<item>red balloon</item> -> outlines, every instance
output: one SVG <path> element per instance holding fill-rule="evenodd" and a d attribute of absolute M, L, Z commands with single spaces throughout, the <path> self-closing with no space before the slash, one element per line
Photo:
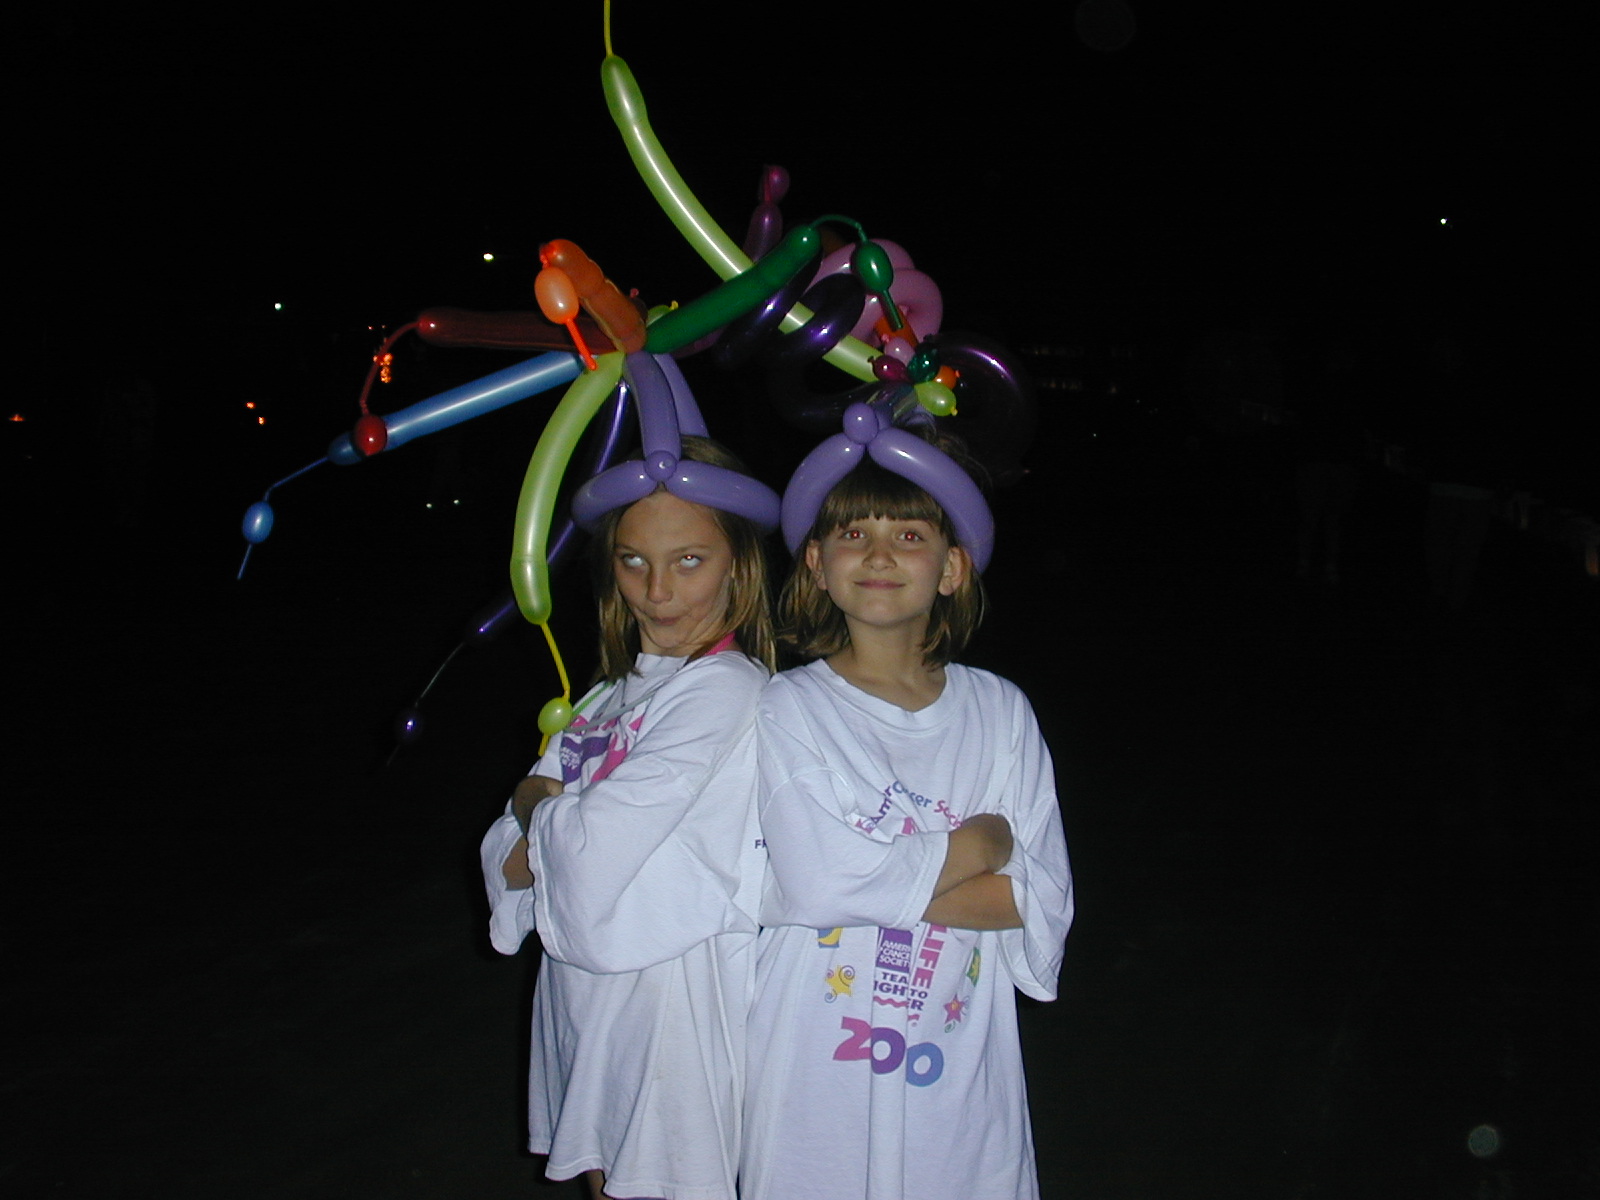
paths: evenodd
<path fill-rule="evenodd" d="M 388 436 L 387 426 L 382 417 L 370 413 L 357 419 L 350 439 L 362 455 L 369 457 L 380 453 L 386 448 Z"/>

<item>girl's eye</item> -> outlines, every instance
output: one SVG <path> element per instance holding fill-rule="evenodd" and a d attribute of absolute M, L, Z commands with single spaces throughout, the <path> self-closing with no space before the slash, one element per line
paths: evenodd
<path fill-rule="evenodd" d="M 700 555 L 688 554 L 680 558 L 680 565 L 684 567 L 691 568 L 699 566 L 703 560 Z"/>
<path fill-rule="evenodd" d="M 618 561 L 622 566 L 632 569 L 637 569 L 643 565 L 643 561 L 642 556 L 632 553 L 622 553 L 618 555 Z"/>
<path fill-rule="evenodd" d="M 861 530 L 853 528 L 846 528 L 839 531 L 839 536 L 841 540 L 859 540 L 863 535 Z"/>

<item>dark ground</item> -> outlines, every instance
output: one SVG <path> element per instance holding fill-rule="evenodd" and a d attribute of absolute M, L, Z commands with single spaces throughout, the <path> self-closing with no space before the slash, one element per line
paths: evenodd
<path fill-rule="evenodd" d="M 1182 1200 L 1189 1197 L 1571 1197 L 1600 1194 L 1596 936 L 1600 595 L 1546 545 L 1502 531 L 1489 542 L 1473 601 L 1458 618 L 1432 612 L 1421 585 L 1421 497 L 1393 478 L 1370 475 L 1350 524 L 1344 583 L 1335 589 L 1295 581 L 1288 473 L 1247 454 L 1167 452 L 1074 463 L 1068 480 L 1031 478 L 1002 499 L 993 617 L 972 660 L 1016 679 L 1032 698 L 1054 748 L 1080 896 L 1058 1003 L 1023 1009 L 1043 1195 L 1081 1200 Z M 310 490 L 237 586 L 222 517 L 168 495 L 139 533 L 105 538 L 13 508 L 6 521 L 28 580 L 8 585 L 9 748 L 6 755 L 6 1123 L 0 1141 L 0 1188 L 7 1196 L 336 1197 L 554 1195 L 520 1147 L 525 1024 L 536 955 L 501 960 L 488 949 L 474 855 L 477 838 L 532 755 L 534 712 L 553 691 L 542 650 L 521 630 L 460 658 L 429 700 L 429 733 L 385 770 L 388 721 L 415 693 L 500 574 L 507 515 L 427 520 L 332 485 Z M 1479 1125 L 1499 1131 L 1498 1150 L 1481 1158 L 1467 1144 Z"/>

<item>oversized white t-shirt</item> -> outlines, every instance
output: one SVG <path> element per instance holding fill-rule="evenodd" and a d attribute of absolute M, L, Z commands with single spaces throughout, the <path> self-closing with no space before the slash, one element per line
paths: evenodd
<path fill-rule="evenodd" d="M 535 992 L 529 1110 L 531 1152 L 549 1155 L 547 1175 L 561 1180 L 590 1169 L 605 1169 L 611 1194 L 686 1200 L 734 1200 L 740 1133 L 746 1014 L 753 985 L 756 919 L 764 860 L 755 813 L 755 706 L 767 672 L 740 653 L 727 651 L 692 661 L 641 654 L 632 676 L 592 692 L 578 723 L 553 742 L 535 772 L 564 780 L 564 792 L 537 805 L 529 830 L 529 864 L 536 880 L 533 889 L 506 890 L 501 867 L 521 833 L 509 812 L 487 834 L 480 853 L 491 905 L 491 941 L 503 953 L 513 953 L 535 926 L 546 948 Z"/>
<path fill-rule="evenodd" d="M 911 713 L 858 690 L 820 661 L 774 678 L 763 695 L 758 723 L 762 780 L 761 821 L 769 856 L 751 1033 L 742 1197 L 751 1200 L 1025 1200 L 1038 1196 L 1013 990 L 1052 1000 L 1073 908 L 1071 880 L 1050 759 L 1030 706 L 1017 687 L 987 672 L 950 665 L 941 697 L 927 708 Z M 977 932 L 921 923 L 944 859 L 950 831 L 977 813 L 1000 813 L 1011 823 L 1016 850 L 1005 868 L 1024 926 L 1016 930 Z"/>

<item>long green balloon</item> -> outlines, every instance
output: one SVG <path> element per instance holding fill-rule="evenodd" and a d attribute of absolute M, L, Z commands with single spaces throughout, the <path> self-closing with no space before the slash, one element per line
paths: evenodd
<path fill-rule="evenodd" d="M 780 243 L 756 264 L 691 302 L 667 313 L 649 326 L 645 349 L 652 353 L 668 353 L 692 342 L 744 314 L 784 287 L 820 251 L 820 237 L 813 225 L 800 225 L 789 231 Z"/>
<path fill-rule="evenodd" d="M 618 351 L 597 357 L 595 370 L 584 372 L 568 389 L 545 426 L 533 454 L 523 482 L 516 511 L 511 572 L 512 589 L 521 613 L 528 621 L 537 625 L 548 620 L 551 610 L 547 556 L 547 545 L 556 497 L 566 466 L 585 430 L 620 379 L 624 355 Z"/>
<path fill-rule="evenodd" d="M 600 68 L 609 110 L 622 135 L 634 165 L 667 217 L 719 277 L 727 281 L 751 268 L 751 261 L 714 221 L 686 185 L 651 129 L 642 95 L 630 68 L 619 56 L 607 55 Z M 825 355 L 826 361 L 866 383 L 875 380 L 870 364 L 876 353 L 854 337 L 845 337 Z M 794 331 L 813 314 L 798 304 L 782 321 L 784 331 Z"/>

